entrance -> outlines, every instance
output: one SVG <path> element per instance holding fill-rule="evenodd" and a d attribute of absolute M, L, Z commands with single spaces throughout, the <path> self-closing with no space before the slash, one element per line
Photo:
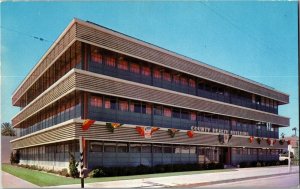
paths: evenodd
<path fill-rule="evenodd" d="M 219 162 L 224 164 L 227 165 L 231 163 L 231 155 L 230 151 L 231 153 L 231 148 L 229 147 L 220 147 L 220 149 Z"/>

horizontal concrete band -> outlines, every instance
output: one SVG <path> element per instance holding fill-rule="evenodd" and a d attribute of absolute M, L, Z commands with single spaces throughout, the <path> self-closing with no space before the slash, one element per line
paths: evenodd
<path fill-rule="evenodd" d="M 206 112 L 257 121 L 268 122 L 282 126 L 289 126 L 289 118 L 284 117 L 273 114 L 233 105 L 203 98 L 172 91 L 150 86 L 128 81 L 85 71 L 76 69 L 72 69 L 62 78 L 53 85 L 21 111 L 18 115 L 13 118 L 12 123 L 16 127 L 23 121 L 24 121 L 42 109 L 71 92 L 75 90 L 87 91 L 90 92 L 115 96 L 155 103 L 160 104 L 184 108 L 193 110 Z"/>
<path fill-rule="evenodd" d="M 187 134 L 187 130 L 181 130 L 175 134 L 173 139 L 168 132 L 167 128 L 162 128 L 152 134 L 151 139 L 146 139 L 137 132 L 134 125 L 123 125 L 115 129 L 113 133 L 107 129 L 104 122 L 95 122 L 86 132 L 81 130 L 83 120 L 74 119 L 48 129 L 37 132 L 11 141 L 13 149 L 17 149 L 59 142 L 76 139 L 79 139 L 79 136 L 83 136 L 87 140 L 115 141 L 124 142 L 158 143 L 171 144 L 184 144 L 188 145 L 211 146 L 237 147 L 258 148 L 283 149 L 287 147 L 287 144 L 280 145 L 278 141 L 271 147 L 264 138 L 259 145 L 255 139 L 251 144 L 249 141 L 249 137 L 243 136 L 233 135 L 227 144 L 222 144 L 219 142 L 217 133 L 207 133 L 195 131 L 194 138 L 189 138 Z"/>

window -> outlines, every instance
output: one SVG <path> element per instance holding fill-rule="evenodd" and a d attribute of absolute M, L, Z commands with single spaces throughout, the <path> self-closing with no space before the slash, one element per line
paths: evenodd
<path fill-rule="evenodd" d="M 142 144 L 142 153 L 151 153 L 151 145 L 149 144 Z"/>
<path fill-rule="evenodd" d="M 146 106 L 146 114 L 152 114 L 152 105 L 147 103 Z"/>
<path fill-rule="evenodd" d="M 116 143 L 104 143 L 104 152 L 116 152 Z"/>
<path fill-rule="evenodd" d="M 111 107 L 110 99 L 106 98 L 105 99 L 105 107 L 106 109 L 110 109 Z"/>
<path fill-rule="evenodd" d="M 171 108 L 166 107 L 162 108 L 164 109 L 164 116 L 169 117 L 171 117 Z"/>
<path fill-rule="evenodd" d="M 134 103 L 132 102 L 130 102 L 130 107 L 129 105 L 130 112 L 134 112 Z"/>
<path fill-rule="evenodd" d="M 261 97 L 260 96 L 256 96 L 255 100 L 256 102 L 256 104 L 260 105 L 261 103 Z M 267 101 L 266 103 L 268 103 Z"/>
<path fill-rule="evenodd" d="M 181 152 L 181 146 L 173 146 L 173 150 L 175 154 L 176 153 L 180 154 Z"/>
<path fill-rule="evenodd" d="M 102 64 L 102 55 L 96 50 L 98 49 L 94 49 L 93 51 L 92 49 L 91 57 L 91 61 L 95 63 Z"/>
<path fill-rule="evenodd" d="M 188 111 L 184 110 L 182 110 L 181 114 L 181 118 L 184 119 L 190 120 L 190 115 Z"/>
<path fill-rule="evenodd" d="M 195 88 L 196 84 L 194 79 L 189 79 L 189 86 L 193 88 Z"/>
<path fill-rule="evenodd" d="M 111 109 L 116 109 L 116 104 L 117 106 L 116 99 L 114 98 L 112 98 L 110 99 Z"/>
<path fill-rule="evenodd" d="M 176 108 L 173 108 L 172 111 L 172 117 L 176 118 L 180 118 L 180 109 Z"/>
<path fill-rule="evenodd" d="M 141 113 L 141 103 L 139 102 L 134 102 L 134 112 L 137 113 Z"/>
<path fill-rule="evenodd" d="M 163 149 L 163 153 L 172 153 L 172 147 L 170 146 L 165 146 L 164 144 Z"/>
<path fill-rule="evenodd" d="M 103 152 L 103 146 L 102 142 L 91 142 L 90 145 L 90 152 Z"/>
<path fill-rule="evenodd" d="M 190 154 L 196 154 L 196 147 L 195 146 L 191 146 L 190 149 Z"/>
<path fill-rule="evenodd" d="M 162 115 L 162 106 L 159 106 L 155 105 L 154 108 L 154 115 Z"/>
<path fill-rule="evenodd" d="M 117 152 L 126 153 L 128 152 L 128 144 L 126 143 L 118 143 L 117 148 Z"/>
<path fill-rule="evenodd" d="M 131 63 L 130 66 L 130 71 L 133 73 L 139 74 L 140 70 L 140 66 L 139 65 L 135 63 Z"/>
<path fill-rule="evenodd" d="M 119 110 L 124 111 L 128 111 L 128 102 L 124 100 L 120 100 L 119 103 Z"/>
<path fill-rule="evenodd" d="M 137 144 L 131 143 L 130 146 L 130 152 L 136 153 L 140 153 L 141 151 L 141 144 Z"/>
<path fill-rule="evenodd" d="M 278 106 L 276 101 L 274 101 L 274 107 L 276 110 Z"/>
<path fill-rule="evenodd" d="M 146 66 L 142 66 L 142 70 L 140 71 L 142 71 L 142 75 L 146 76 L 150 76 L 151 74 L 150 68 Z"/>
<path fill-rule="evenodd" d="M 181 84 L 184 85 L 188 85 L 188 81 L 187 78 L 183 77 L 181 77 Z"/>
<path fill-rule="evenodd" d="M 154 78 L 159 79 L 161 78 L 161 72 L 157 69 L 156 68 L 153 72 L 153 74 Z"/>
<path fill-rule="evenodd" d="M 153 153 L 162 153 L 162 145 L 160 144 L 155 145 L 157 144 L 153 145 Z"/>
<path fill-rule="evenodd" d="M 196 121 L 196 116 L 197 116 L 196 112 L 191 112 L 191 119 L 192 121 Z"/>
<path fill-rule="evenodd" d="M 175 84 L 179 84 L 180 82 L 180 78 L 178 74 L 177 75 L 173 75 L 173 80 Z"/>
<path fill-rule="evenodd" d="M 118 69 L 124 70 L 128 70 L 128 62 L 124 60 L 121 60 L 118 64 Z"/>
<path fill-rule="evenodd" d="M 182 146 L 181 151 L 182 154 L 189 154 L 190 147 L 188 146 Z"/>
<path fill-rule="evenodd" d="M 164 72 L 163 75 L 163 79 L 166 81 L 171 82 L 171 74 L 168 72 Z"/>
<path fill-rule="evenodd" d="M 90 101 L 91 106 L 96 107 L 102 107 L 102 97 L 95 96 L 91 96 Z"/>
<path fill-rule="evenodd" d="M 110 56 L 111 57 L 106 57 L 106 58 L 105 61 L 106 59 L 105 63 L 106 65 L 111 67 L 115 67 L 115 58 Z"/>

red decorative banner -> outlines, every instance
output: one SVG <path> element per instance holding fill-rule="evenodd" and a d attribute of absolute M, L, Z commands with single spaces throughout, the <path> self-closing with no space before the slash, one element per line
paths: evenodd
<path fill-rule="evenodd" d="M 152 127 L 151 130 L 151 134 L 152 134 L 160 129 L 159 127 Z"/>
<path fill-rule="evenodd" d="M 192 130 L 188 131 L 187 130 L 187 134 L 189 138 L 193 138 L 194 134 L 194 131 L 190 131 Z"/>
<path fill-rule="evenodd" d="M 251 144 L 254 140 L 254 137 L 252 136 L 250 136 L 249 141 Z"/>
<path fill-rule="evenodd" d="M 136 131 L 142 136 L 144 136 L 144 127 L 136 126 Z"/>
<path fill-rule="evenodd" d="M 82 130 L 85 131 L 89 129 L 92 124 L 94 124 L 95 120 L 86 119 L 86 121 L 85 119 L 82 125 Z"/>

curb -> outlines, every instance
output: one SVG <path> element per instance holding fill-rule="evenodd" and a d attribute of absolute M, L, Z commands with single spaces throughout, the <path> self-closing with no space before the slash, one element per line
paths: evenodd
<path fill-rule="evenodd" d="M 182 184 L 168 187 L 171 188 L 175 187 L 182 188 L 197 187 L 201 186 L 205 186 L 217 184 L 220 184 L 234 182 L 250 180 L 254 179 L 265 178 L 279 176 L 293 174 L 299 174 L 299 172 L 293 172 L 289 173 L 282 173 L 269 175 L 257 176 L 241 178 L 231 179 L 217 181 L 205 182 L 189 184 Z"/>

